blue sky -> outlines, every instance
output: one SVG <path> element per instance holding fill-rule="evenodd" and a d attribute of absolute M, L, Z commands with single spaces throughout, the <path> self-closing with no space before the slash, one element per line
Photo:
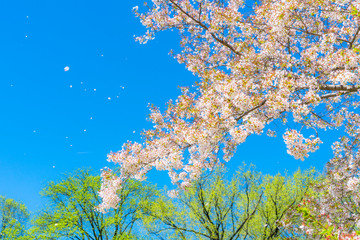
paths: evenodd
<path fill-rule="evenodd" d="M 120 149 L 123 143 L 129 140 L 139 140 L 140 131 L 151 126 L 146 120 L 149 113 L 147 103 L 153 103 L 163 109 L 167 100 L 176 98 L 180 91 L 178 86 L 190 86 L 198 79 L 167 54 L 172 49 L 177 51 L 179 46 L 177 33 L 170 31 L 156 35 L 156 39 L 143 46 L 135 42 L 133 36 L 143 34 L 145 30 L 134 16 L 131 10 L 134 5 L 142 5 L 142 1 L 130 0 L 123 1 L 115 0 L 94 1 L 90 0 L 22 0 L 1 0 L 0 5 L 0 76 L 0 194 L 25 203 L 32 212 L 40 210 L 44 203 L 38 194 L 48 181 L 60 179 L 62 173 L 69 172 L 82 167 L 91 167 L 97 174 L 104 166 L 112 166 L 106 160 L 106 154 Z M 321 170 L 331 155 L 330 142 L 322 145 L 320 150 L 304 162 L 296 160 L 287 155 L 282 138 L 269 138 L 265 136 L 251 136 L 246 143 L 242 145 L 232 161 L 228 165 L 232 171 L 244 161 L 248 163 L 252 162 L 262 171 L 268 173 L 283 172 L 286 168 L 290 173 L 299 167 L 305 169 L 312 165 Z M 165 172 L 152 172 L 149 180 L 161 186 L 169 183 Z M 67 73 L 63 70 L 67 65 L 70 69 Z M 328 133 L 326 138 L 333 138 Z"/>

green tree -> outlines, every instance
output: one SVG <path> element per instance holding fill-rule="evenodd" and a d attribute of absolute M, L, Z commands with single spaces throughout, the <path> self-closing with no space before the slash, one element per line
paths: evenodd
<path fill-rule="evenodd" d="M 190 187 L 180 192 L 178 198 L 171 198 L 163 196 L 153 202 L 148 201 L 144 208 L 144 224 L 152 236 L 161 239 L 210 239 L 214 240 L 247 239 L 297 239 L 302 238 L 290 226 L 296 222 L 296 216 L 292 212 L 303 198 L 305 194 L 311 191 L 310 184 L 314 179 L 314 171 L 303 172 L 297 171 L 291 176 L 279 174 L 275 176 L 263 175 L 252 168 L 247 170 L 240 169 L 231 180 L 227 179 L 224 171 L 217 170 L 209 176 L 203 176 Z"/>
<path fill-rule="evenodd" d="M 134 239 L 133 230 L 140 218 L 139 214 L 141 203 L 145 199 L 151 199 L 155 193 L 154 188 L 140 183 L 136 181 L 128 181 L 125 188 L 118 193 L 121 200 L 117 209 L 113 209 L 106 214 L 102 214 L 95 209 L 101 202 L 97 192 L 100 190 L 100 177 L 96 176 L 92 176 L 88 170 L 80 170 L 72 174 L 68 175 L 65 179 L 59 182 L 50 182 L 43 190 L 40 194 L 49 200 L 50 204 L 47 209 L 42 211 L 33 221 L 32 234 L 36 236 L 36 239 L 54 239 L 101 240 L 107 240 Z"/>
<path fill-rule="evenodd" d="M 29 238 L 26 232 L 25 225 L 29 218 L 29 213 L 25 205 L 16 201 L 12 199 L 5 198 L 4 196 L 0 196 L 0 240 L 11 240 L 16 239 L 20 240 Z"/>

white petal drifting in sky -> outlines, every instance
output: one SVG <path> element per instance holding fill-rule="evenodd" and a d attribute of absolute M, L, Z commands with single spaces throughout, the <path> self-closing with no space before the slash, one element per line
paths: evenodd
<path fill-rule="evenodd" d="M 69 71 L 69 66 L 66 66 L 64 69 L 65 72 Z"/>

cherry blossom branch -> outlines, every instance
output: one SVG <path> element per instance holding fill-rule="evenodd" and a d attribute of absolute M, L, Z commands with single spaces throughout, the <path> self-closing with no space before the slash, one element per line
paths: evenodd
<path fill-rule="evenodd" d="M 349 49 L 352 49 L 353 45 L 353 44 L 355 41 L 360 31 L 360 26 L 359 26 L 356 31 L 356 33 L 355 33 L 353 38 L 350 42 L 349 45 Z"/>
<path fill-rule="evenodd" d="M 320 90 L 333 91 L 340 91 L 353 92 L 357 92 L 360 88 L 360 86 L 356 86 L 356 85 L 351 86 L 347 85 L 348 86 L 342 85 L 320 85 L 319 88 Z"/>
<path fill-rule="evenodd" d="M 238 121 L 250 113 L 258 109 L 264 105 L 265 105 L 266 101 L 267 100 L 263 100 L 262 102 L 251 109 L 245 112 L 239 116 L 234 119 L 237 121 Z"/>
<path fill-rule="evenodd" d="M 286 28 L 298 31 L 305 33 L 309 35 L 320 37 L 324 36 L 323 35 L 316 33 L 310 32 L 307 30 L 303 30 L 305 29 L 298 28 L 287 26 L 286 27 Z M 347 40 L 339 38 L 336 38 L 337 41 L 340 41 L 345 42 L 350 44 L 351 42 Z"/>
<path fill-rule="evenodd" d="M 197 20 L 192 16 L 184 10 L 173 0 L 169 0 L 174 6 L 191 19 L 204 29 L 207 31 L 209 31 L 209 28 L 200 21 Z M 211 36 L 217 41 L 228 48 L 234 53 L 239 56 L 243 56 L 240 53 L 235 50 L 233 46 L 231 46 L 228 42 L 223 39 L 218 38 L 213 32 L 210 32 Z"/>

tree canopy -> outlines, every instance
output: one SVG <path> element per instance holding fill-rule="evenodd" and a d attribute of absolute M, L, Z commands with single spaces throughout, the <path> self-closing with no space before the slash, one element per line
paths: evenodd
<path fill-rule="evenodd" d="M 144 224 L 153 237 L 160 239 L 206 239 L 219 240 L 242 239 L 287 239 L 293 237 L 300 239 L 302 235 L 295 226 L 299 223 L 299 217 L 293 211 L 304 198 L 306 194 L 312 195 L 311 184 L 315 182 L 315 175 L 313 171 L 303 172 L 298 171 L 291 176 L 277 174 L 276 176 L 264 175 L 251 168 L 242 168 L 229 180 L 223 170 L 218 170 L 210 175 L 203 175 L 189 187 L 179 193 L 178 197 L 172 199 L 163 195 L 154 202 L 149 201 L 144 207 Z"/>
<path fill-rule="evenodd" d="M 173 193 L 177 198 L 171 198 L 159 192 L 154 186 L 129 179 L 118 194 L 120 201 L 118 208 L 109 210 L 106 214 L 101 213 L 94 208 L 101 202 L 97 192 L 100 188 L 100 177 L 91 175 L 90 170 L 79 170 L 71 174 L 67 174 L 60 180 L 56 182 L 49 182 L 41 193 L 48 201 L 41 211 L 31 217 L 31 224 L 27 224 L 29 213 L 24 205 L 13 200 L 1 197 L 0 208 L 2 228 L 0 240 L 11 240 L 15 239 L 24 240 L 58 240 L 63 239 L 86 240 L 108 240 L 149 239 L 153 237 L 159 239 L 215 239 L 219 240 L 238 239 L 287 239 L 293 237 L 297 239 L 306 238 L 311 222 L 296 211 L 304 212 L 306 206 L 308 213 L 312 211 L 311 207 L 303 204 L 304 200 L 309 198 L 318 199 L 312 187 L 314 183 L 323 184 L 316 179 L 314 170 L 303 172 L 299 170 L 292 175 L 265 175 L 255 170 L 254 166 L 243 166 L 231 178 L 224 168 L 218 168 L 211 172 L 207 172 L 184 190 Z"/>
<path fill-rule="evenodd" d="M 25 205 L 12 199 L 7 198 L 3 196 L 0 196 L 0 240 L 8 240 L 17 239 L 21 240 L 26 239 L 27 236 L 25 232 L 25 226 L 30 214 Z"/>
<path fill-rule="evenodd" d="M 154 188 L 140 183 L 136 181 L 129 181 L 119 193 L 121 200 L 117 208 L 112 210 L 105 214 L 96 211 L 95 207 L 100 204 L 100 199 L 98 195 L 100 188 L 100 177 L 91 175 L 89 170 L 78 170 L 77 172 L 68 175 L 62 180 L 58 182 L 50 182 L 43 190 L 41 194 L 48 199 L 50 205 L 41 212 L 33 221 L 33 225 L 31 232 L 35 239 L 47 240 L 56 239 L 91 240 L 107 240 L 134 239 L 133 230 L 140 218 L 140 203 L 146 199 L 150 199 L 154 196 L 155 192 Z"/>

